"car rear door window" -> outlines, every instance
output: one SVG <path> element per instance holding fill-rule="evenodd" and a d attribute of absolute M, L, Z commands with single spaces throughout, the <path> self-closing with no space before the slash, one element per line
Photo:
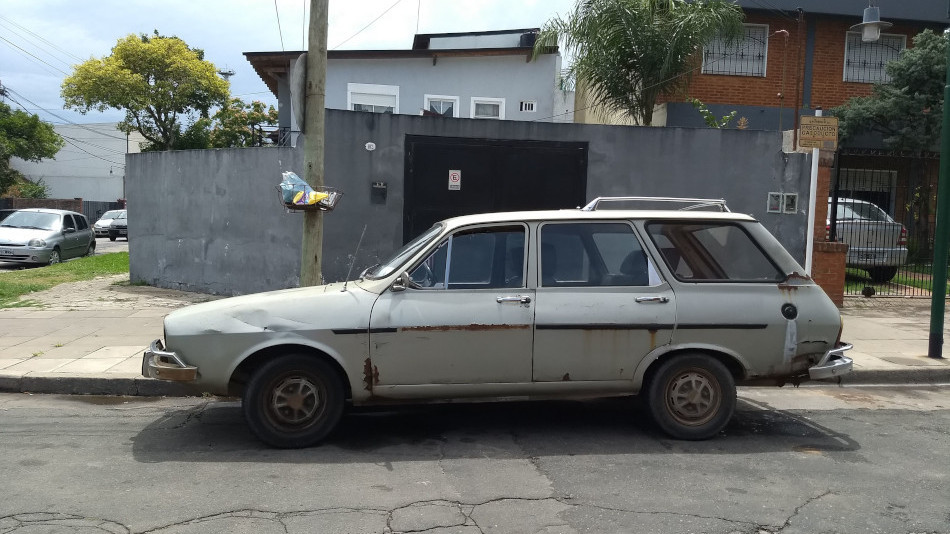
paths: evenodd
<path fill-rule="evenodd" d="M 541 228 L 541 246 L 540 285 L 544 287 L 611 286 L 645 286 L 658 284 L 658 277 L 655 273 L 631 226 L 625 223 L 600 222 L 586 223 L 548 223 Z"/>
<path fill-rule="evenodd" d="M 71 229 L 75 230 L 76 226 L 73 217 L 69 214 L 65 214 L 63 217 L 63 230 Z"/>
<path fill-rule="evenodd" d="M 746 231 L 736 224 L 712 222 L 665 222 L 647 224 L 648 233 L 676 278 L 683 281 L 731 281 L 748 282 L 779 281 L 784 279 L 784 275 Z"/>

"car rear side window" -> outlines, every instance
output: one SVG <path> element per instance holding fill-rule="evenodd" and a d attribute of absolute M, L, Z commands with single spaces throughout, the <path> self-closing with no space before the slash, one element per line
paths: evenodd
<path fill-rule="evenodd" d="M 683 281 L 775 282 L 785 279 L 784 275 L 746 231 L 736 224 L 713 222 L 665 222 L 647 224 L 648 233 L 676 278 Z"/>
<path fill-rule="evenodd" d="M 659 280 L 630 225 L 625 223 L 600 222 L 594 223 L 549 223 L 541 227 L 541 244 L 540 285 L 544 287 L 614 286 L 645 286 L 658 284 Z"/>

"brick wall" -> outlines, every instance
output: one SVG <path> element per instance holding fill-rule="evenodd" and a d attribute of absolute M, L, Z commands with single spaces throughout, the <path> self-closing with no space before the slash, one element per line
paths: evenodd
<path fill-rule="evenodd" d="M 807 20 L 801 24 L 788 18 L 751 12 L 746 15 L 746 24 L 768 24 L 768 42 L 765 77 L 701 74 L 701 56 L 697 56 L 696 64 L 697 70 L 689 86 L 688 96 L 710 104 L 724 104 L 794 108 L 796 103 L 796 91 L 802 91 L 802 80 L 805 63 Z M 802 103 L 804 107 L 829 109 L 843 104 L 851 97 L 867 96 L 871 93 L 872 83 L 843 82 L 846 33 L 851 25 L 861 22 L 861 13 L 852 18 L 826 17 L 815 18 L 815 48 L 812 66 L 811 101 Z M 923 27 L 896 24 L 885 33 L 907 35 L 907 48 L 912 47 L 912 39 Z M 664 101 L 686 101 L 686 95 Z M 789 35 L 777 34 L 777 30 L 786 30 Z"/>
<path fill-rule="evenodd" d="M 73 211 L 79 213 L 83 212 L 82 206 L 83 202 L 81 198 L 75 199 L 41 199 L 11 198 L 8 203 L 10 209 L 40 208 L 55 209 L 59 209 Z"/>
<path fill-rule="evenodd" d="M 845 279 L 846 255 L 849 245 L 845 243 L 837 243 L 824 241 L 820 242 L 816 241 L 814 245 L 812 270 L 811 277 L 825 292 L 839 308 L 843 306 Z"/>

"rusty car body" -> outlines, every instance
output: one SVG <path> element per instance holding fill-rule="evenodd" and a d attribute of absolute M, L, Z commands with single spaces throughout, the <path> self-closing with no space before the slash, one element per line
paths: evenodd
<path fill-rule="evenodd" d="M 166 316 L 164 340 L 155 340 L 143 358 L 144 376 L 187 383 L 197 392 L 243 396 L 243 411 L 250 428 L 263 441 L 277 447 L 306 447 L 326 438 L 347 406 L 469 399 L 547 398 L 642 395 L 659 428 L 680 439 L 704 439 L 714 436 L 730 421 L 736 401 L 736 384 L 775 384 L 836 377 L 851 371 L 852 361 L 843 354 L 850 346 L 840 342 L 841 318 L 834 304 L 768 231 L 751 216 L 722 211 L 610 210 L 593 203 L 584 209 L 468 215 L 442 221 L 354 281 L 241 296 L 187 307 Z"/>

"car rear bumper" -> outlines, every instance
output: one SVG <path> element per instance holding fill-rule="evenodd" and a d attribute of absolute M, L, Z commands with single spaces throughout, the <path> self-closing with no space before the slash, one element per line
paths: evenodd
<path fill-rule="evenodd" d="M 142 375 L 149 378 L 181 382 L 187 382 L 196 380 L 198 368 L 185 364 L 174 351 L 166 351 L 161 339 L 155 339 L 143 354 Z"/>
<path fill-rule="evenodd" d="M 816 380 L 838 377 L 853 371 L 853 360 L 843 355 L 844 352 L 853 348 L 853 345 L 845 343 L 839 343 L 836 347 L 826 352 L 819 362 L 815 365 L 809 368 L 809 378 Z"/>
<path fill-rule="evenodd" d="M 849 249 L 846 258 L 846 263 L 848 267 L 894 267 L 903 265 L 906 263 L 908 252 L 906 248 L 869 248 L 853 247 Z"/>

